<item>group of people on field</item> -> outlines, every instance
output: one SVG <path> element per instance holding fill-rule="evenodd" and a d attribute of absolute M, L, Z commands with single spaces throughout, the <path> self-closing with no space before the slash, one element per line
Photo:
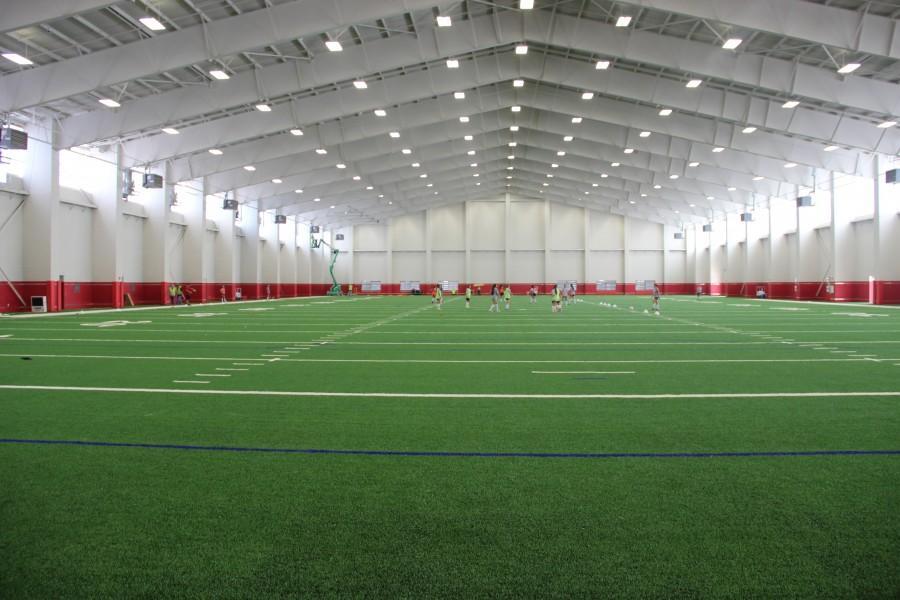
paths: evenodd
<path fill-rule="evenodd" d="M 576 303 L 576 285 L 572 283 L 561 289 L 559 285 L 554 285 L 550 293 L 551 301 L 551 309 L 553 313 L 561 312 L 564 306 Z M 497 284 L 493 284 L 491 288 L 491 304 L 488 312 L 500 312 L 500 301 L 502 297 L 505 310 L 510 310 L 512 294 L 511 287 L 507 284 L 502 288 Z M 440 285 L 434 285 L 432 292 L 432 304 L 436 305 L 438 310 L 442 310 L 443 300 L 443 291 Z M 660 310 L 660 291 L 658 286 L 654 285 L 652 292 L 652 310 L 658 314 Z M 470 309 L 473 292 L 472 285 L 467 285 L 465 292 L 465 308 Z M 527 292 L 531 304 L 536 304 L 538 292 L 537 286 L 532 285 Z"/>
<path fill-rule="evenodd" d="M 186 285 L 173 283 L 168 286 L 168 294 L 171 305 L 190 305 L 192 296 L 195 291 L 193 287 Z"/>

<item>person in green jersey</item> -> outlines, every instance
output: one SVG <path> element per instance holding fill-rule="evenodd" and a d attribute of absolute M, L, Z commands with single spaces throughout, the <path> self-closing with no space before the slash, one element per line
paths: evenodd
<path fill-rule="evenodd" d="M 441 310 L 443 302 L 443 295 L 441 287 L 439 285 L 434 287 L 434 300 L 438 310 Z"/>

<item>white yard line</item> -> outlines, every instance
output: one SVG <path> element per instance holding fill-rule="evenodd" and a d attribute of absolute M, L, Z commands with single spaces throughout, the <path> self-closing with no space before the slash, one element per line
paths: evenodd
<path fill-rule="evenodd" d="M 684 364 L 725 363 L 798 363 L 831 362 L 863 362 L 878 355 L 862 355 L 858 354 L 851 358 L 794 358 L 772 359 L 696 359 L 630 360 L 498 360 L 491 359 L 479 360 L 439 359 L 354 359 L 320 358 L 301 359 L 291 358 L 283 359 L 282 362 L 366 363 L 425 364 L 635 364 L 658 364 L 677 363 Z M 258 362 L 231 362 L 236 366 L 259 366 L 269 361 L 267 359 L 255 358 L 246 359 L 226 358 L 141 356 L 101 355 L 39 354 L 22 353 L 14 354 L 6 353 L 0 356 L 18 358 L 24 355 L 35 358 L 125 360 L 199 361 L 260 361 Z M 889 358 L 884 360 L 890 361 L 897 359 Z"/>
<path fill-rule="evenodd" d="M 622 394 L 524 394 L 490 393 L 473 394 L 440 392 L 436 393 L 366 392 L 308 391 L 254 390 L 209 390 L 158 388 L 134 388 L 79 386 L 45 386 L 0 384 L 0 389 L 76 392 L 144 393 L 155 394 L 194 394 L 250 396 L 314 397 L 404 398 L 440 398 L 473 399 L 493 398 L 504 399 L 723 399 L 746 398 L 831 398 L 900 397 L 900 391 L 815 392 L 721 393 Z"/>
<path fill-rule="evenodd" d="M 532 374 L 635 374 L 635 371 L 531 371 Z"/>

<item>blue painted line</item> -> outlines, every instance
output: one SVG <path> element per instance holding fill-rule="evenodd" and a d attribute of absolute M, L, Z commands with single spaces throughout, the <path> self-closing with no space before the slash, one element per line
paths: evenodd
<path fill-rule="evenodd" d="M 844 456 L 900 456 L 900 450 L 838 450 L 792 451 L 726 452 L 661 452 L 645 453 L 629 452 L 605 453 L 502 452 L 475 452 L 376 450 L 304 449 L 189 445 L 93 441 L 75 440 L 53 440 L 0 438 L 2 444 L 54 445 L 198 451 L 324 455 L 420 457 L 506 458 L 608 459 L 623 458 L 680 458 L 787 457 Z"/>

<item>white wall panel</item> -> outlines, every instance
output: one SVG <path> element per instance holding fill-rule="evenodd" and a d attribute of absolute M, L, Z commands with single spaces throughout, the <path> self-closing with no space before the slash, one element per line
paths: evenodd
<path fill-rule="evenodd" d="M 636 280 L 654 280 L 658 282 L 663 282 L 663 251 L 632 251 L 629 258 L 630 262 L 631 275 L 631 279 Z"/>
<path fill-rule="evenodd" d="M 592 211 L 591 214 L 589 248 L 593 250 L 622 250 L 624 242 L 623 240 L 624 220 L 622 216 Z"/>
<path fill-rule="evenodd" d="M 122 238 L 120 262 L 120 274 L 125 282 L 143 282 L 143 245 L 144 219 L 125 214 L 121 223 L 122 230 L 120 234 Z"/>
<path fill-rule="evenodd" d="M 185 227 L 173 224 L 169 224 L 167 253 L 169 258 L 169 272 L 167 276 L 167 281 L 179 282 L 183 282 L 184 272 L 184 243 Z"/>
<path fill-rule="evenodd" d="M 67 204 L 60 204 L 60 222 L 64 224 L 60 229 L 59 239 L 62 250 L 60 254 L 60 272 L 68 282 L 88 282 L 93 280 L 92 265 L 92 229 L 93 209 Z"/>
<path fill-rule="evenodd" d="M 521 251 L 513 252 L 511 256 L 509 278 L 511 283 L 544 283 L 545 254 L 543 250 L 540 251 Z"/>
<path fill-rule="evenodd" d="M 473 251 L 471 255 L 471 273 L 472 281 L 469 283 L 489 285 L 495 283 L 505 283 L 504 265 L 505 257 L 505 252 L 489 251 Z"/>
<path fill-rule="evenodd" d="M 215 251 L 216 243 L 216 238 L 217 232 L 206 230 L 204 233 L 204 257 L 202 278 L 204 282 L 216 282 L 215 271 L 215 265 L 218 258 Z"/>
<path fill-rule="evenodd" d="M 380 281 L 384 283 L 388 283 L 388 275 L 387 252 L 377 252 L 355 251 L 353 257 L 355 264 L 355 278 L 357 282 L 368 281 Z"/>
<path fill-rule="evenodd" d="M 510 250 L 544 250 L 544 202 L 526 202 L 511 202 L 510 213 Z M 520 281 L 514 277 L 512 281 Z"/>
<path fill-rule="evenodd" d="M 458 250 L 463 248 L 465 243 L 465 213 L 463 204 L 457 204 L 431 209 L 431 247 L 433 251 L 444 250 Z M 440 276 L 435 272 L 435 277 Z"/>
<path fill-rule="evenodd" d="M 16 281 L 24 279 L 23 245 L 24 241 L 23 223 L 24 207 L 19 207 L 14 216 L 13 212 L 24 198 L 20 196 L 0 191 L 0 224 L 12 216 L 0 234 L 0 265 L 11 280 Z"/>
<path fill-rule="evenodd" d="M 391 239 L 391 245 L 394 250 L 425 250 L 425 212 L 420 212 L 399 216 L 392 220 Z"/>
<path fill-rule="evenodd" d="M 432 251 L 432 275 L 436 282 L 445 280 L 463 282 L 465 277 L 465 252 Z"/>
<path fill-rule="evenodd" d="M 618 282 L 624 282 L 623 265 L 623 253 L 620 251 L 592 251 L 590 259 L 590 268 L 588 272 L 588 276 L 589 282 L 595 282 L 601 280 L 614 280 Z"/>
<path fill-rule="evenodd" d="M 368 224 L 355 226 L 354 237 L 355 249 L 367 251 L 384 251 L 388 249 L 388 226 L 381 224 Z"/>
<path fill-rule="evenodd" d="M 469 222 L 472 228 L 471 238 L 472 250 L 503 250 L 505 242 L 505 204 L 501 202 L 469 202 L 469 209 L 470 213 Z"/>
<path fill-rule="evenodd" d="M 584 234 L 584 209 L 560 204 L 551 204 L 551 249 L 556 250 L 583 250 L 585 245 Z M 561 277 L 555 279 L 561 279 L 565 278 L 576 279 L 575 277 Z M 577 277 L 578 281 L 583 278 L 583 273 Z"/>
<path fill-rule="evenodd" d="M 426 282 L 426 254 L 424 251 L 418 252 L 398 252 L 394 251 L 392 255 L 393 261 L 393 278 L 396 283 L 405 280 Z"/>
<path fill-rule="evenodd" d="M 575 251 L 553 250 L 550 255 L 550 273 L 547 274 L 548 283 L 555 282 L 561 280 L 568 280 L 583 281 L 584 275 L 584 253 L 580 251 Z"/>

